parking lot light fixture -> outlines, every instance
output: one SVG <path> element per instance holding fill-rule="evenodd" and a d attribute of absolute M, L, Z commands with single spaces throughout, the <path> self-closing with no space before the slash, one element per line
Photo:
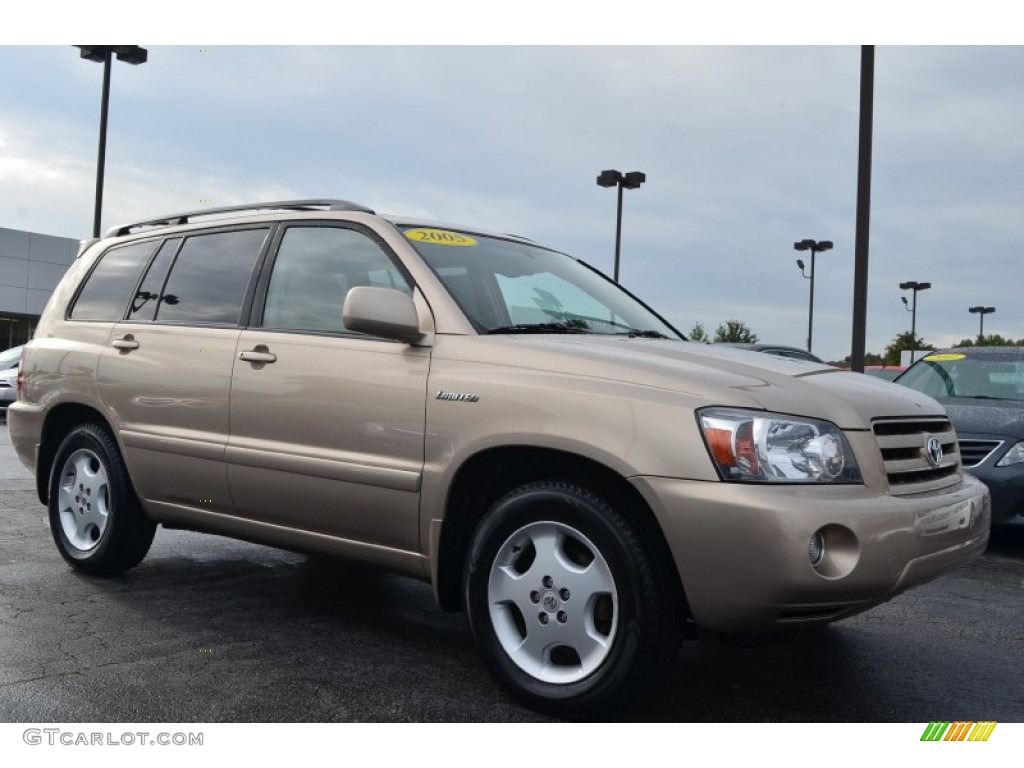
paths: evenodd
<path fill-rule="evenodd" d="M 901 298 L 906 309 L 912 313 L 911 344 L 911 365 L 915 361 L 916 347 L 917 342 L 916 335 L 916 315 L 917 295 L 919 291 L 923 291 L 931 288 L 931 283 L 927 282 L 906 281 L 899 284 L 900 290 L 912 290 L 912 302 L 908 307 L 908 302 L 905 296 Z"/>
<path fill-rule="evenodd" d="M 597 184 L 602 187 L 618 187 L 614 272 L 614 279 L 617 284 L 619 280 L 621 240 L 622 210 L 623 206 L 623 189 L 638 189 L 646 180 L 645 173 L 637 171 L 623 173 L 617 170 L 609 169 L 601 172 L 597 178 Z"/>
<path fill-rule="evenodd" d="M 984 316 L 995 312 L 995 307 L 978 306 L 970 307 L 968 311 L 973 314 L 979 314 L 979 330 L 978 341 L 979 345 L 983 343 L 984 335 Z"/>
<path fill-rule="evenodd" d="M 817 253 L 833 249 L 833 241 L 816 241 L 812 239 L 804 239 L 794 243 L 794 249 L 798 251 L 811 251 L 811 266 L 809 275 L 805 273 L 805 265 L 802 259 L 796 259 L 797 265 L 805 279 L 810 279 L 810 293 L 808 319 L 807 352 L 812 353 L 814 294 L 815 268 L 815 260 Z"/>
<path fill-rule="evenodd" d="M 102 92 L 95 200 L 93 237 L 99 237 L 100 233 L 104 175 L 107 122 L 109 106 L 110 75 L 112 56 L 116 56 L 118 60 L 133 65 L 144 64 L 148 59 L 148 50 L 134 45 L 117 45 L 113 46 L 97 45 L 77 45 L 82 59 L 104 64 Z"/>

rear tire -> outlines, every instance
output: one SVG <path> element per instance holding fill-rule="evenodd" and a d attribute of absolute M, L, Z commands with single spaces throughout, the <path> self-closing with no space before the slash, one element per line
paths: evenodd
<path fill-rule="evenodd" d="M 146 517 L 139 504 L 118 446 L 108 431 L 98 424 L 86 423 L 73 429 L 58 448 L 51 473 L 49 489 L 49 517 L 51 532 L 58 549 L 65 560 L 77 570 L 94 575 L 108 575 L 120 573 L 137 565 L 147 554 L 155 534 L 155 524 Z"/>
<path fill-rule="evenodd" d="M 621 706 L 673 662 L 680 640 L 679 621 L 681 602 L 659 569 L 671 564 L 659 562 L 620 508 L 584 487 L 569 482 L 547 481 L 525 484 L 500 499 L 488 511 L 473 536 L 467 556 L 464 583 L 464 603 L 479 650 L 494 676 L 515 696 L 536 709 L 572 719 L 591 719 Z"/>

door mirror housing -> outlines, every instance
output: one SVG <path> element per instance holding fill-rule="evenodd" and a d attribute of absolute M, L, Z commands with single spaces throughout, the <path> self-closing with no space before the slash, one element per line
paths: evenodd
<path fill-rule="evenodd" d="M 401 341 L 408 343 L 414 343 L 422 337 L 418 315 L 412 297 L 401 291 L 390 288 L 361 286 L 349 289 L 342 311 L 342 317 L 345 327 L 349 330 Z"/>

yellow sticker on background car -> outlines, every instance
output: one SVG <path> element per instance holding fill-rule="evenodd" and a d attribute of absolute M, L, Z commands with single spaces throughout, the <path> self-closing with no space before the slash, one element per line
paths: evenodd
<path fill-rule="evenodd" d="M 966 355 L 958 353 L 946 353 L 944 354 L 939 354 L 929 355 L 923 358 L 924 360 L 931 361 L 946 361 L 961 360 L 966 358 Z"/>
<path fill-rule="evenodd" d="M 425 228 L 407 230 L 404 235 L 409 239 L 416 241 L 440 245 L 455 246 L 473 246 L 479 244 L 475 239 L 467 235 L 461 233 L 445 230 Z"/>

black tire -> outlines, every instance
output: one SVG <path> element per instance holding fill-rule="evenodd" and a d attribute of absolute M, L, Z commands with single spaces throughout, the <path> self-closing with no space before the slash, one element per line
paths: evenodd
<path fill-rule="evenodd" d="M 659 549 L 645 546 L 637 530 L 614 504 L 585 488 L 569 482 L 545 481 L 525 484 L 498 500 L 485 515 L 472 538 L 466 560 L 464 579 L 464 606 L 480 652 L 493 674 L 513 695 L 535 709 L 571 719 L 594 719 L 621 707 L 672 663 L 679 648 L 682 596 L 664 570 L 672 566 L 654 554 Z"/>
<path fill-rule="evenodd" d="M 51 532 L 58 549 L 65 560 L 77 570 L 94 575 L 111 575 L 120 573 L 137 565 L 147 554 L 155 534 L 155 524 L 146 517 L 139 504 L 118 446 L 105 427 L 87 422 L 74 428 L 65 438 L 56 453 L 49 484 L 49 516 Z"/>

